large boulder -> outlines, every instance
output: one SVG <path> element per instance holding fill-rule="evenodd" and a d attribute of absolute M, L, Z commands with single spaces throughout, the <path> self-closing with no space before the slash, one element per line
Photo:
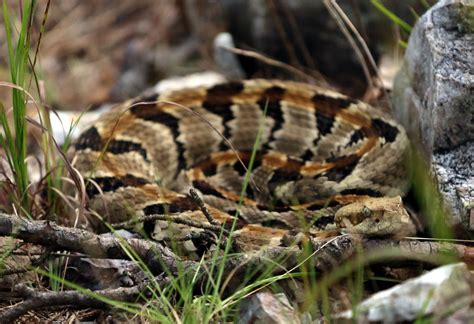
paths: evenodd
<path fill-rule="evenodd" d="M 411 138 L 424 154 L 430 166 L 435 182 L 441 194 L 445 208 L 448 222 L 452 224 L 461 224 L 474 231 L 474 214 L 470 220 L 474 203 L 474 167 L 473 163 L 474 147 L 474 0 L 442 0 L 425 13 L 416 24 L 410 37 L 403 66 L 394 83 L 394 113 L 406 128 Z"/>

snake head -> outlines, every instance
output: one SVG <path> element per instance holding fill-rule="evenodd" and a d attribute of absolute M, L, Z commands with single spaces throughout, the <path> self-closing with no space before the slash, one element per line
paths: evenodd
<path fill-rule="evenodd" d="M 416 232 L 416 228 L 408 213 L 404 207 L 400 196 L 390 198 L 386 197 L 378 198 L 366 198 L 360 201 L 349 204 L 342 207 L 335 213 L 335 220 L 337 225 L 343 233 L 358 234 L 369 236 L 393 236 L 397 237 L 414 235 Z"/>

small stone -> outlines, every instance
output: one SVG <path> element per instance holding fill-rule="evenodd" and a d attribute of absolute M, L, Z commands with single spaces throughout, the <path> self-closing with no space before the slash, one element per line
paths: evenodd
<path fill-rule="evenodd" d="M 283 324 L 290 323 L 301 323 L 301 321 L 285 294 L 282 293 L 278 294 L 274 294 L 269 291 L 262 292 L 258 292 L 247 298 L 241 303 L 241 308 L 240 312 L 241 316 L 238 321 L 239 324 L 247 324 L 251 323 L 254 324 L 279 323 Z"/>
<path fill-rule="evenodd" d="M 194 245 L 192 241 L 188 240 L 186 241 L 184 241 L 183 244 L 184 248 L 188 251 L 192 251 L 193 252 L 197 250 L 196 246 Z"/>
<path fill-rule="evenodd" d="M 431 317 L 433 323 L 445 319 L 461 310 L 466 310 L 472 302 L 472 288 L 473 279 L 465 263 L 459 263 L 439 267 L 417 278 L 412 279 L 386 290 L 373 295 L 356 306 L 356 319 L 352 310 L 338 314 L 332 319 L 341 320 L 350 320 L 355 319 L 357 323 L 374 322 L 394 323 L 399 322 L 411 322 L 417 319 Z"/>
<path fill-rule="evenodd" d="M 228 79 L 233 79 L 237 80 L 245 78 L 245 74 L 236 54 L 229 51 L 227 48 L 234 48 L 236 47 L 234 43 L 232 35 L 229 33 L 224 32 L 218 34 L 214 40 L 214 59 L 216 63 L 225 74 Z"/>

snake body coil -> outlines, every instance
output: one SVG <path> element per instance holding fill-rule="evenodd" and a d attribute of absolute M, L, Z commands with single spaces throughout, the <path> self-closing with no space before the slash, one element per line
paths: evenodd
<path fill-rule="evenodd" d="M 240 211 L 238 230 L 254 246 L 262 245 L 260 238 L 280 237 L 282 232 L 299 226 L 301 217 L 314 224 L 318 222 L 315 211 L 327 205 L 334 206 L 356 202 L 367 197 L 385 197 L 404 196 L 408 187 L 408 177 L 402 161 L 409 145 L 404 129 L 388 115 L 364 103 L 331 91 L 306 84 L 274 80 L 250 80 L 174 91 L 131 100 L 117 106 L 100 117 L 97 122 L 81 135 L 75 146 L 75 166 L 88 181 L 86 186 L 91 208 L 96 210 L 109 222 L 116 223 L 138 216 L 157 214 L 174 215 L 208 223 L 196 204 L 187 194 L 189 188 L 194 187 L 200 192 L 213 217 L 222 224 L 232 220 L 236 210 Z M 243 205 L 239 208 L 247 165 L 252 160 L 250 182 L 244 193 Z M 158 239 L 176 235 L 162 230 L 155 233 Z M 168 228 L 169 224 L 161 222 L 160 229 Z M 258 147 L 252 161 L 254 146 Z M 185 225 L 177 225 L 181 231 Z"/>

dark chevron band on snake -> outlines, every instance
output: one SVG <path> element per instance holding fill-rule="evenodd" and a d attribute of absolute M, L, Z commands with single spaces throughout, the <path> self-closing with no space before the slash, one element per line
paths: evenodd
<path fill-rule="evenodd" d="M 80 136 L 75 145 L 75 166 L 88 181 L 86 185 L 90 208 L 97 211 L 107 222 L 116 223 L 138 216 L 156 214 L 178 215 L 207 223 L 206 219 L 187 193 L 191 186 L 200 192 L 213 217 L 222 224 L 231 221 L 236 210 L 240 211 L 239 231 L 243 241 L 258 244 L 274 236 L 276 243 L 284 232 L 301 228 L 301 216 L 308 223 L 318 223 L 316 211 L 325 206 L 339 206 L 363 200 L 369 197 L 388 197 L 403 196 L 408 188 L 408 177 L 403 163 L 408 147 L 408 142 L 404 129 L 387 114 L 376 108 L 333 91 L 302 83 L 273 80 L 249 80 L 180 90 L 138 98 L 119 105 L 104 114 Z M 238 204 L 247 168 L 242 166 L 250 161 L 260 128 L 261 134 L 249 184 L 241 208 Z M 181 234 L 164 230 L 171 225 L 158 222 L 155 229 L 161 238 Z M 199 230 L 176 225 L 185 233 Z M 230 148 L 224 137 L 232 143 L 234 150 Z M 272 229 L 264 224 L 278 224 Z"/>

